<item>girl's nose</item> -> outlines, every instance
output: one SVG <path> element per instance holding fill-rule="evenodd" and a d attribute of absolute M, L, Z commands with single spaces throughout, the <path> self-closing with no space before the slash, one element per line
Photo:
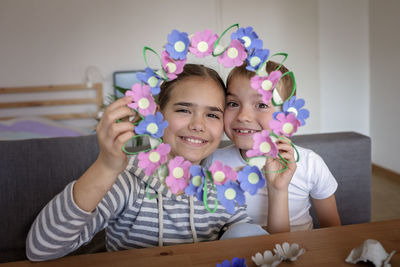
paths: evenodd
<path fill-rule="evenodd" d="M 190 129 L 191 130 L 199 132 L 204 132 L 205 130 L 205 123 L 204 118 L 201 117 L 203 116 L 195 115 L 191 119 L 189 127 Z"/>

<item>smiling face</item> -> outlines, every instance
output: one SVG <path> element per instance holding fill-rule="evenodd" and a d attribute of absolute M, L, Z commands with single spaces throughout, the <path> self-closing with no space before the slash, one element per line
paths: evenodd
<path fill-rule="evenodd" d="M 253 142 L 253 134 L 265 129 L 269 130 L 269 122 L 272 118 L 272 116 L 276 109 L 271 103 L 264 104 L 262 100 L 262 96 L 250 86 L 250 79 L 244 75 L 237 75 L 230 80 L 227 92 L 226 106 L 224 116 L 224 127 L 226 135 L 233 141 L 238 148 L 242 150 L 242 156 L 248 150 L 252 148 Z"/>
<path fill-rule="evenodd" d="M 189 77 L 175 84 L 170 93 L 168 103 L 163 107 L 161 111 L 168 122 L 168 126 L 165 130 L 163 137 L 163 142 L 171 145 L 171 156 L 181 156 L 195 164 L 199 164 L 201 160 L 205 158 L 213 152 L 218 146 L 223 133 L 223 113 L 225 100 L 223 90 L 219 84 L 210 78 L 202 77 Z"/>

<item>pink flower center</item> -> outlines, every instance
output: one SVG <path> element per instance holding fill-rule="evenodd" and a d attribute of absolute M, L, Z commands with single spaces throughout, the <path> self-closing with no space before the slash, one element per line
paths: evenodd
<path fill-rule="evenodd" d="M 158 162 L 160 159 L 160 154 L 157 152 L 151 152 L 149 155 L 149 160 L 154 163 Z"/>
<path fill-rule="evenodd" d="M 150 103 L 148 99 L 146 98 L 142 98 L 138 101 L 138 105 L 140 109 L 147 109 L 149 107 Z"/>
<path fill-rule="evenodd" d="M 176 64 L 175 64 L 171 62 L 168 62 L 166 66 L 169 72 L 170 73 L 174 73 L 176 70 L 177 69 Z"/>
<path fill-rule="evenodd" d="M 181 167 L 178 167 L 174 168 L 173 172 L 173 176 L 177 179 L 179 179 L 183 177 L 184 173 L 183 169 Z"/>
<path fill-rule="evenodd" d="M 228 57 L 232 59 L 238 58 L 237 57 L 239 53 L 237 49 L 233 47 L 231 48 L 229 48 L 227 52 Z"/>
<path fill-rule="evenodd" d="M 264 80 L 261 85 L 262 89 L 266 91 L 270 90 L 272 87 L 272 82 L 268 80 Z"/>
<path fill-rule="evenodd" d="M 223 171 L 218 171 L 214 173 L 214 177 L 215 181 L 220 182 L 224 181 L 225 177 L 225 175 Z"/>
<path fill-rule="evenodd" d="M 271 145 L 267 142 L 262 142 L 259 147 L 259 149 L 262 153 L 266 153 L 270 152 L 271 148 Z"/>
<path fill-rule="evenodd" d="M 288 134 L 292 133 L 294 128 L 292 124 L 288 122 L 286 123 L 282 126 L 282 131 L 287 134 Z"/>
<path fill-rule="evenodd" d="M 202 52 L 203 53 L 207 51 L 208 49 L 208 43 L 204 41 L 202 41 L 198 43 L 197 47 L 198 51 Z"/>

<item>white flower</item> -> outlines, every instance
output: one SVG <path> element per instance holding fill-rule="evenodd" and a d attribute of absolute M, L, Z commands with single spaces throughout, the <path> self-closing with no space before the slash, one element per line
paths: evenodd
<path fill-rule="evenodd" d="M 282 245 L 278 244 L 275 245 L 274 252 L 282 258 L 282 260 L 286 260 L 293 261 L 297 260 L 297 259 L 300 255 L 304 254 L 305 250 L 306 249 L 302 248 L 300 249 L 298 244 L 294 243 L 290 245 L 286 242 L 285 241 Z"/>
<path fill-rule="evenodd" d="M 355 264 L 360 261 L 368 262 L 367 261 L 372 262 L 375 266 L 379 267 L 383 265 L 385 267 L 390 267 L 390 260 L 396 251 L 392 251 L 392 253 L 388 254 L 383 247 L 380 242 L 372 239 L 369 239 L 364 241 L 360 246 L 353 249 L 348 256 L 345 261 L 349 263 Z"/>
<path fill-rule="evenodd" d="M 271 251 L 270 250 L 266 250 L 262 256 L 262 254 L 258 252 L 255 256 L 252 256 L 252 259 L 254 263 L 258 266 L 263 267 L 275 267 L 280 264 L 281 260 L 282 261 L 279 255 L 273 255 Z"/>

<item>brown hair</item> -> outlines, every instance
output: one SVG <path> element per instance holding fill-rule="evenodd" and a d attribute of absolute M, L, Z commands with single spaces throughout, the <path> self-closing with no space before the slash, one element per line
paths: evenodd
<path fill-rule="evenodd" d="M 222 79 L 218 73 L 214 70 L 210 68 L 200 64 L 186 64 L 184 67 L 183 72 L 179 74 L 177 78 L 171 81 L 167 81 L 162 83 L 160 87 L 161 89 L 160 93 L 158 96 L 158 103 L 161 110 L 165 107 L 169 100 L 171 92 L 175 85 L 181 81 L 194 76 L 196 77 L 209 78 L 215 81 L 220 86 L 223 91 L 224 95 L 226 94 L 226 88 L 224 83 Z"/>
<path fill-rule="evenodd" d="M 281 97 L 284 102 L 291 94 L 293 85 L 292 77 L 291 79 L 290 75 L 284 75 L 278 83 L 277 87 L 279 94 Z M 228 88 L 231 81 L 233 77 L 238 76 L 243 76 L 249 78 L 247 79 L 251 79 L 256 73 L 247 69 L 246 70 L 247 65 L 245 61 L 241 66 L 233 68 L 230 72 L 227 78 L 226 88 L 227 87 Z M 276 62 L 272 61 L 268 61 L 266 65 L 266 69 L 267 73 L 277 70 L 280 64 Z M 289 71 L 284 65 L 282 65 L 279 70 L 284 74 L 285 73 Z"/>

